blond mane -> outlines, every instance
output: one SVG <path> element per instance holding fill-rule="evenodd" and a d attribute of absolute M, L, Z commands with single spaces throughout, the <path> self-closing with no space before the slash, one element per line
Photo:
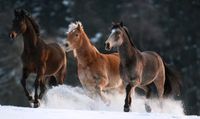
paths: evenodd
<path fill-rule="evenodd" d="M 78 27 L 79 24 L 83 30 L 83 28 L 82 23 L 79 21 L 77 21 L 75 22 L 70 23 L 68 28 L 67 33 L 71 32 Z"/>

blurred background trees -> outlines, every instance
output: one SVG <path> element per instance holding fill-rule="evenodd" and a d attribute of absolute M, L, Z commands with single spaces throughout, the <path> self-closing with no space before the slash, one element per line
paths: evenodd
<path fill-rule="evenodd" d="M 21 86 L 20 84 L 21 72 L 21 64 L 20 55 L 23 47 L 22 37 L 20 37 L 14 41 L 8 38 L 8 33 L 11 26 L 14 15 L 13 12 L 15 8 L 23 8 L 28 10 L 39 24 L 40 26 L 42 38 L 48 41 L 52 41 L 61 42 L 66 39 L 66 33 L 69 23 L 77 20 L 81 21 L 87 34 L 93 43 L 101 52 L 108 53 L 104 49 L 104 43 L 110 32 L 109 30 L 112 21 L 123 21 L 131 33 L 134 42 L 139 50 L 153 50 L 159 53 L 167 63 L 175 65 L 181 74 L 183 84 L 181 97 L 183 101 L 186 114 L 196 114 L 200 115 L 200 38 L 200 0 L 108 0 L 106 1 L 98 0 L 24 0 L 0 0 L 0 44 L 1 48 L 0 53 L 0 104 L 5 105 L 10 105 L 27 106 L 28 104 Z M 69 57 L 67 77 L 65 83 L 74 86 L 81 86 L 77 77 L 76 62 L 71 53 L 67 56 Z M 34 75 L 29 77 L 29 82 L 33 82 Z M 32 83 L 28 83 L 30 88 L 32 87 Z"/>

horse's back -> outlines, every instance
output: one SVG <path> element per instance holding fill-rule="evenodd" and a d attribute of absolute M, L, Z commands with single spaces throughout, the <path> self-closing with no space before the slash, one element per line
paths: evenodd
<path fill-rule="evenodd" d="M 64 60 L 66 58 L 66 54 L 64 48 L 58 44 L 56 43 L 51 43 L 49 44 L 48 45 L 48 49 L 49 47 L 50 54 L 52 58 L 58 58 L 59 60 L 62 59 Z"/>
<path fill-rule="evenodd" d="M 49 43 L 48 46 L 49 48 L 57 52 L 65 53 L 63 52 L 65 52 L 63 48 L 58 44 L 56 43 Z"/>

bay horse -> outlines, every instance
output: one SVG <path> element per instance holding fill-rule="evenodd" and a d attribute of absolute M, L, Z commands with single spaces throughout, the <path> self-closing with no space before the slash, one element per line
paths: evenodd
<path fill-rule="evenodd" d="M 23 72 L 21 82 L 22 85 L 26 95 L 29 101 L 33 102 L 35 108 L 39 106 L 39 102 L 38 99 L 41 99 L 45 91 L 45 79 L 50 79 L 48 80 L 55 78 L 57 79 L 59 84 L 63 84 L 65 78 L 66 72 L 66 65 L 67 61 L 66 57 L 65 50 L 58 45 L 59 44 L 53 43 L 47 44 L 40 38 L 39 27 L 38 25 L 26 10 L 22 9 L 18 9 L 14 11 L 15 17 L 13 21 L 12 28 L 11 32 L 9 34 L 10 38 L 14 40 L 18 37 L 16 36 L 22 35 L 23 37 L 24 45 L 24 49 L 22 54 L 21 57 L 23 65 Z M 26 88 L 26 80 L 30 73 L 36 73 L 37 75 L 34 84 L 35 89 L 34 100 Z M 38 97 L 38 94 L 38 86 L 40 86 L 40 93 Z M 49 78 L 51 79 L 47 78 L 47 77 L 51 77 Z"/>
<path fill-rule="evenodd" d="M 68 52 L 72 50 L 77 60 L 78 72 L 78 77 L 84 89 L 86 89 L 90 94 L 94 94 L 98 96 L 106 103 L 110 103 L 110 100 L 107 99 L 103 92 L 105 91 L 110 92 L 116 90 L 120 92 L 121 93 L 125 92 L 125 89 L 124 84 L 120 77 L 119 72 L 119 62 L 120 64 L 119 53 L 105 54 L 100 53 L 90 41 L 84 30 L 81 22 L 70 23 L 67 33 L 66 48 L 67 53 Z"/>
<path fill-rule="evenodd" d="M 138 87 L 142 89 L 146 92 L 146 98 L 150 97 L 151 92 L 150 83 L 154 83 L 157 89 L 158 94 L 160 101 L 162 101 L 163 95 L 168 95 L 174 93 L 179 93 L 179 91 L 181 83 L 178 74 L 176 74 L 174 70 L 170 69 L 160 56 L 156 52 L 150 51 L 146 51 L 142 52 L 136 48 L 130 37 L 127 27 L 124 26 L 122 22 L 120 23 L 113 23 L 112 29 L 111 33 L 105 43 L 105 49 L 110 51 L 112 47 L 117 47 L 120 57 L 120 74 L 121 78 L 125 81 L 126 85 L 126 94 L 124 108 L 125 113 L 130 111 L 131 101 L 131 93 L 133 89 L 134 91 L 136 87 Z M 147 112 L 151 112 L 151 108 L 145 101 L 145 108 Z"/>

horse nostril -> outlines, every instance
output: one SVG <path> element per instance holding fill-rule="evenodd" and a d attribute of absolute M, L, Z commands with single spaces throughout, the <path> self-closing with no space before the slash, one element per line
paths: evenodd
<path fill-rule="evenodd" d="M 110 43 L 106 43 L 105 46 L 106 50 L 109 50 L 110 48 Z"/>
<path fill-rule="evenodd" d="M 65 46 L 68 47 L 69 45 L 69 43 L 66 43 Z"/>
<path fill-rule="evenodd" d="M 9 36 L 12 40 L 13 39 L 16 37 L 16 33 L 12 32 L 9 34 Z"/>

